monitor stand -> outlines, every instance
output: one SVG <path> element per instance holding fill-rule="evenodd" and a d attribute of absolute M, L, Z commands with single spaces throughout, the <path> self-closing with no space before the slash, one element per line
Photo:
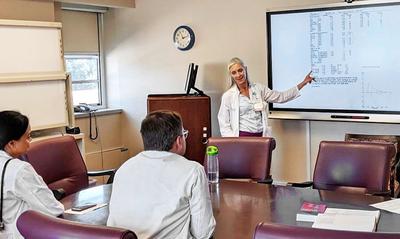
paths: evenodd
<path fill-rule="evenodd" d="M 195 87 L 190 88 L 194 90 L 197 91 L 193 94 L 192 95 L 196 95 L 204 96 L 205 95 L 203 91 Z M 190 92 L 188 95 L 191 95 Z"/>

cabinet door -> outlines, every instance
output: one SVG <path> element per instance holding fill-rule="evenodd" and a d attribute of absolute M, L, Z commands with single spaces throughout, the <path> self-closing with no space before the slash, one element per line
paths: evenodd
<path fill-rule="evenodd" d="M 207 139 L 211 136 L 211 119 L 210 98 L 207 96 L 197 96 L 175 95 L 148 95 L 148 112 L 159 110 L 172 110 L 181 114 L 184 128 L 189 130 L 189 135 L 187 139 L 187 147 L 185 157 L 203 164 Z"/>
<path fill-rule="evenodd" d="M 103 164 L 101 160 L 102 156 L 101 157 L 101 152 L 93 152 L 95 153 L 90 153 L 86 154 L 86 158 L 85 161 L 88 171 L 96 171 L 103 170 Z M 96 177 L 90 177 L 90 178 L 89 182 L 92 183 L 92 179 L 95 179 L 97 185 L 103 184 L 104 182 L 103 176 L 98 176 Z"/>

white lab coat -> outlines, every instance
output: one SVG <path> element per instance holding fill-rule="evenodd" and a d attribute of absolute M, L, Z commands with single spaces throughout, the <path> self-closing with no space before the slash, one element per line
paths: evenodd
<path fill-rule="evenodd" d="M 6 169 L 4 181 L 3 219 L 5 224 L 5 230 L 0 232 L 0 239 L 15 239 L 23 238 L 17 229 L 16 225 L 16 221 L 21 214 L 27 210 L 35 210 L 48 215 L 56 216 L 62 214 L 64 210 L 64 206 L 54 198 L 53 194 L 42 179 L 42 177 L 38 175 L 29 163 L 16 159 L 12 159 L 9 163 Z M 0 175 L 6 162 L 11 157 L 4 150 L 0 150 Z"/>
<path fill-rule="evenodd" d="M 215 227 L 215 220 L 213 216 L 212 206 L 208 186 L 208 181 L 203 166 L 196 162 L 188 160 L 182 156 L 167 151 L 143 151 L 127 161 L 118 169 L 115 176 L 109 206 L 109 216 L 107 222 L 107 226 L 126 228 L 135 232 L 139 239 L 149 238 L 200 239 L 207 239 L 211 237 Z"/>
<path fill-rule="evenodd" d="M 271 127 L 268 126 L 267 107 L 268 107 L 267 103 L 284 103 L 296 98 L 300 95 L 297 86 L 293 87 L 285 91 L 281 92 L 269 89 L 268 87 L 258 84 L 254 83 L 250 83 L 249 96 L 250 94 L 250 101 L 263 103 L 263 108 L 261 112 L 262 116 L 263 126 L 263 137 L 271 137 L 272 135 Z M 233 85 L 230 89 L 225 92 L 222 97 L 221 104 L 218 115 L 218 119 L 220 128 L 221 136 L 226 137 L 239 137 L 239 98 L 240 92 L 236 85 Z"/>

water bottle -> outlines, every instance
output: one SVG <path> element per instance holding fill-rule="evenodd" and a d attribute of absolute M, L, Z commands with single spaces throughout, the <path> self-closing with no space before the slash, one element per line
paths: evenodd
<path fill-rule="evenodd" d="M 209 183 L 218 183 L 219 181 L 219 171 L 218 152 L 218 148 L 215 146 L 208 146 L 206 151 L 207 155 L 207 171 Z"/>

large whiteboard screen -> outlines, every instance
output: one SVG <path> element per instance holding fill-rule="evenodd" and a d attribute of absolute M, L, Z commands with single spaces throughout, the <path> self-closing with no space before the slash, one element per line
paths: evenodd
<path fill-rule="evenodd" d="M 59 28 L 27 26 L 14 26 L 0 25 L 0 74 L 25 73 L 56 73 L 63 72 L 63 61 L 61 49 L 61 34 Z"/>
<path fill-rule="evenodd" d="M 32 130 L 46 129 L 68 125 L 68 113 L 66 97 L 66 84 L 65 80 L 55 80 L 53 81 L 44 81 L 22 82 L 0 84 L 0 94 L 1 98 L 0 103 L 0 110 L 16 110 L 29 117 Z"/>
<path fill-rule="evenodd" d="M 400 7 L 399 3 L 382 4 L 365 4 L 357 5 L 349 4 L 326 8 L 307 9 L 267 12 L 267 26 L 269 86 L 275 90 L 285 90 L 299 83 L 311 69 L 317 81 L 301 89 L 301 97 L 284 104 L 270 104 L 271 111 L 335 112 L 353 113 L 392 114 L 400 114 L 399 96 L 400 88 Z"/>

